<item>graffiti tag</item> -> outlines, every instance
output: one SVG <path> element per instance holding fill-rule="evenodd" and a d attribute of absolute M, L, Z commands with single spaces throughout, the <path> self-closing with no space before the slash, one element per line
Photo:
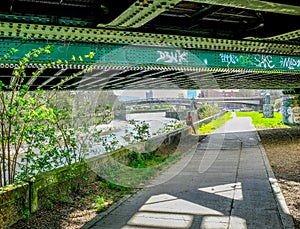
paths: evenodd
<path fill-rule="evenodd" d="M 293 119 L 294 123 L 295 123 L 299 124 L 300 122 L 300 107 L 295 107 L 292 109 Z"/>
<path fill-rule="evenodd" d="M 186 58 L 188 54 L 186 51 L 182 52 L 179 50 L 174 51 L 176 52 L 162 51 L 158 51 L 156 52 L 160 55 L 159 58 L 157 58 L 156 62 L 161 61 L 165 62 L 166 63 L 173 63 L 182 64 L 184 62 L 188 62 Z"/>
<path fill-rule="evenodd" d="M 228 66 L 233 64 L 234 65 L 238 64 L 240 61 L 240 63 L 245 65 L 246 64 L 262 68 L 267 68 L 271 69 L 275 67 L 275 64 L 273 63 L 272 56 L 266 55 L 256 55 L 253 59 L 253 62 L 251 59 L 253 58 L 251 58 L 248 56 L 241 55 L 227 54 L 220 53 L 219 55 L 222 63 L 226 63 L 227 65 Z"/>
<path fill-rule="evenodd" d="M 299 68 L 300 66 L 300 60 L 297 60 L 293 58 L 289 57 L 283 58 L 282 56 L 280 63 L 282 67 L 285 67 L 289 69 L 290 70 L 294 70 L 292 69 Z"/>
<path fill-rule="evenodd" d="M 275 65 L 273 63 L 272 56 L 268 55 L 256 55 L 255 57 L 255 61 L 257 62 L 256 66 L 258 67 L 269 68 L 271 69 L 275 67 Z"/>
<path fill-rule="evenodd" d="M 222 54 L 219 54 L 221 58 L 221 62 L 226 63 L 227 63 L 227 67 L 228 66 L 231 64 L 237 64 L 239 59 L 238 58 L 236 55 L 230 54 L 226 54 L 220 53 Z"/>

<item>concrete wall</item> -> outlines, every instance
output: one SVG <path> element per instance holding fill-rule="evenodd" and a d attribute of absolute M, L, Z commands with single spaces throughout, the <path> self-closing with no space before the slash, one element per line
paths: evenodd
<path fill-rule="evenodd" d="M 195 125 L 196 130 L 202 126 L 202 125 L 207 124 L 213 120 L 218 118 L 219 117 L 224 116 L 222 115 L 226 114 L 227 111 L 223 111 L 220 113 L 212 116 L 198 121 L 194 123 L 194 127 Z"/>
<path fill-rule="evenodd" d="M 8 185 L 3 188 L 0 189 L 0 228 L 4 228 L 12 224 L 17 221 L 23 217 L 26 209 L 29 209 L 29 183 L 21 183 L 12 185 Z"/>
<path fill-rule="evenodd" d="M 27 182 L 23 182 L 6 186 L 0 189 L 0 228 L 7 228 L 19 220 L 37 211 L 42 208 L 46 207 L 49 201 L 54 201 L 55 198 L 61 198 L 63 194 L 66 196 L 70 193 L 91 181 L 95 180 L 96 176 L 88 171 L 85 163 L 77 163 L 71 166 L 65 166 L 42 174 L 34 178 Z M 52 198 L 48 197 L 52 194 Z M 83 178 L 89 178 L 87 180 Z"/>

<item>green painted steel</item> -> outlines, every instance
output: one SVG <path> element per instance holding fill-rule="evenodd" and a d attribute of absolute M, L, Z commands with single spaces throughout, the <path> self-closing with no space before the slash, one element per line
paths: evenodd
<path fill-rule="evenodd" d="M 137 1 L 129 8 L 122 14 L 113 21 L 106 26 L 111 27 L 120 27 L 120 28 L 124 27 L 129 28 L 127 27 L 137 28 L 145 24 L 162 13 L 163 12 L 169 9 L 174 7 L 177 4 L 181 2 L 181 0 L 167 0 L 169 1 L 161 0 L 158 0 L 154 1 Z"/>
<path fill-rule="evenodd" d="M 116 27 L 137 28 L 145 24 L 163 12 L 169 9 L 174 8 L 177 4 L 182 2 L 182 0 L 167 0 L 169 1 L 162 0 L 150 1 L 152 0 L 138 1 L 133 4 L 122 14 L 113 21 L 105 27 Z M 244 0 L 188 0 L 185 2 L 191 2 L 217 5 L 229 7 L 238 7 L 250 10 L 262 11 L 276 13 L 294 15 L 300 15 L 300 7 L 290 5 L 271 2 L 267 2 L 258 0 L 250 0 L 252 1 Z M 97 25 L 100 27 L 103 25 Z"/>
<path fill-rule="evenodd" d="M 37 58 L 31 60 L 31 64 L 45 64 L 59 59 L 63 61 L 67 60 L 71 64 L 89 65 L 110 67 L 117 66 L 121 67 L 144 68 L 155 67 L 163 69 L 164 67 L 187 71 L 201 69 L 201 71 L 225 71 L 259 72 L 272 72 L 277 73 L 294 71 L 295 73 L 300 71 L 300 57 L 293 56 L 262 54 L 254 53 L 209 51 L 196 49 L 185 49 L 165 47 L 128 45 L 116 44 L 94 43 L 65 42 L 21 40 L 11 39 L 1 39 L 0 52 L 2 58 L 1 63 L 1 67 L 9 66 L 9 64 L 15 64 L 27 53 L 34 49 L 48 45 L 52 45 L 55 47 L 54 52 L 50 55 L 43 55 Z M 74 56 L 81 56 L 89 53 L 94 51 L 95 55 L 93 60 L 84 60 L 74 59 Z M 6 53 L 13 48 L 20 50 L 7 59 L 3 58 Z M 70 68 L 69 65 L 64 67 Z"/>
<path fill-rule="evenodd" d="M 0 14 L 0 20 L 4 20 L 15 21 L 24 22 L 24 21 L 32 23 L 51 24 L 55 23 L 53 22 L 60 24 L 58 25 L 77 26 L 88 26 L 93 24 L 82 20 L 79 18 L 66 18 L 68 17 L 57 18 L 49 16 L 39 15 L 31 16 L 33 15 L 11 14 Z"/>
<path fill-rule="evenodd" d="M 252 10 L 269 12 L 276 13 L 285 14 L 296 15 L 300 15 L 300 7 L 291 5 L 278 3 L 270 1 L 252 0 L 251 1 L 247 0 L 187 0 L 190 2 L 202 3 L 211 4 L 229 7 L 238 8 L 242 8 Z"/>
<path fill-rule="evenodd" d="M 230 40 L 209 38 L 185 36 L 160 34 L 156 34 L 137 32 L 111 30 L 109 29 L 101 29 L 81 28 L 62 26 L 41 25 L 35 24 L 4 22 L 0 22 L 0 36 L 10 38 L 25 38 L 39 40 L 56 40 L 65 42 L 67 44 L 71 42 L 110 43 L 140 45 L 165 46 L 182 48 L 199 49 L 218 51 L 243 52 L 264 53 L 288 55 L 294 55 L 296 56 L 300 54 L 300 49 L 298 45 L 275 43 L 276 42 L 265 43 L 262 41 L 238 40 Z"/>
<path fill-rule="evenodd" d="M 0 58 L 1 56 L 0 64 L 7 66 L 7 64 L 15 64 L 28 53 L 35 49 L 49 45 L 53 45 L 55 47 L 53 52 L 49 55 L 44 53 L 37 58 L 32 57 L 30 61 L 31 64 L 46 64 L 59 59 L 63 61 L 69 61 L 73 59 L 72 64 L 83 64 L 88 65 L 94 62 L 80 61 L 78 58 L 74 60 L 73 55 L 79 56 L 87 54 L 91 52 L 96 52 L 95 46 L 88 43 L 75 43 L 55 42 L 39 41 L 35 41 L 16 39 L 0 39 L 1 44 L 0 47 Z M 8 58 L 4 56 L 13 48 L 19 50 Z"/>

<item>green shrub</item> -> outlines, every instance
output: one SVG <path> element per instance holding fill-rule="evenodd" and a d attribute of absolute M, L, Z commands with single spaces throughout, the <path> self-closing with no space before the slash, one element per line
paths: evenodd
<path fill-rule="evenodd" d="M 200 107 L 197 111 L 198 115 L 200 120 L 208 117 L 212 116 L 221 112 L 220 108 L 216 105 L 212 105 L 204 104 L 204 105 Z"/>
<path fill-rule="evenodd" d="M 105 210 L 109 205 L 111 201 L 107 201 L 105 197 L 103 196 L 98 196 L 95 200 L 96 208 L 97 212 L 101 212 Z"/>
<path fill-rule="evenodd" d="M 150 166 L 151 165 L 156 165 L 166 160 L 166 157 L 161 157 L 156 155 L 156 151 L 152 151 L 143 153 L 140 153 L 135 151 L 131 151 L 128 155 L 128 157 L 129 161 L 128 166 L 135 168 L 145 168 Z"/>

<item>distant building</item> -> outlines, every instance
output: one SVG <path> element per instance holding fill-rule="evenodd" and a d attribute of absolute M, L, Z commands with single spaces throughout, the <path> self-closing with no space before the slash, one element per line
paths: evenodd
<path fill-rule="evenodd" d="M 198 96 L 199 98 L 212 97 L 236 97 L 236 95 L 238 91 L 239 90 L 201 90 Z"/>
<path fill-rule="evenodd" d="M 184 94 L 182 93 L 178 93 L 178 98 L 184 98 Z"/>
<path fill-rule="evenodd" d="M 120 95 L 122 96 L 118 96 L 118 99 L 121 101 L 125 101 L 136 100 L 140 99 L 140 97 L 130 96 L 126 96 Z"/>
<path fill-rule="evenodd" d="M 199 98 L 203 98 L 208 97 L 208 90 L 201 90 L 198 95 Z"/>
<path fill-rule="evenodd" d="M 197 96 L 197 91 L 195 90 L 187 90 L 187 97 L 190 99 L 198 97 Z"/>
<path fill-rule="evenodd" d="M 146 91 L 146 99 L 154 98 L 153 97 L 153 92 L 151 89 L 150 91 Z"/>

